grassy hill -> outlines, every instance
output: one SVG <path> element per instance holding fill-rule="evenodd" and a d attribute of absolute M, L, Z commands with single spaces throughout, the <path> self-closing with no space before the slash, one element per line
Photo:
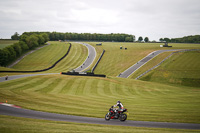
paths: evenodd
<path fill-rule="evenodd" d="M 10 103 L 22 106 L 23 108 L 27 108 L 35 110 L 39 110 L 58 113 L 103 118 L 110 106 L 115 104 L 117 100 L 121 100 L 130 113 L 128 117 L 129 120 L 152 121 L 177 122 L 190 123 L 200 123 L 200 113 L 199 115 L 200 107 L 200 101 L 199 97 L 200 93 L 198 89 L 183 87 L 176 87 L 154 83 L 134 80 L 130 79 L 114 78 L 104 78 L 82 77 L 59 75 L 47 75 L 45 76 L 37 76 L 8 81 L 0 83 L 0 102 L 5 102 L 6 100 Z"/>
<path fill-rule="evenodd" d="M 160 48 L 161 43 L 124 43 L 112 42 L 114 43 L 108 42 L 104 42 L 102 46 L 96 46 L 96 43 L 92 43 L 90 42 L 88 43 L 92 45 L 96 48 L 100 49 L 105 49 L 106 51 L 102 59 L 97 67 L 95 71 L 95 73 L 105 74 L 111 76 L 117 76 L 122 72 L 129 68 L 131 66 L 136 63 L 140 60 L 146 56 L 150 53 L 157 50 L 170 49 L 195 49 L 200 48 L 200 45 L 196 44 L 169 44 L 173 46 L 172 48 Z M 170 53 L 168 54 L 163 54 L 161 57 L 160 54 L 158 60 L 161 60 L 168 56 Z M 128 49 L 126 50 L 122 49 L 121 51 L 120 46 L 126 47 Z M 159 61 L 155 61 L 153 62 L 150 63 L 154 65 Z M 139 72 L 140 73 L 145 70 L 140 69 Z"/>
<path fill-rule="evenodd" d="M 61 75 L 55 75 L 37 76 L 18 79 L 0 83 L 0 102 L 8 101 L 8 103 L 15 104 L 29 109 L 66 114 L 103 118 L 109 109 L 117 100 L 121 100 L 125 107 L 129 112 L 128 120 L 145 121 L 179 122 L 186 123 L 200 123 L 200 99 L 199 97 L 200 93 L 198 84 L 199 82 L 199 52 L 191 52 L 176 54 L 156 69 L 141 79 L 146 81 L 137 80 L 133 80 L 133 78 L 155 65 L 171 53 L 170 52 L 161 54 L 135 72 L 129 79 L 117 78 L 116 76 L 153 51 L 167 48 L 159 48 L 160 44 L 148 43 L 103 43 L 103 46 L 96 46 L 94 41 L 89 43 L 96 48 L 98 58 L 104 48 L 106 51 L 94 73 L 105 74 L 109 77 L 107 78 L 80 77 Z M 143 128 L 125 127 L 98 125 L 83 124 L 62 122 L 53 122 L 41 120 L 35 120 L 31 119 L 2 116 L 0 120 L 4 122 L 0 124 L 0 130 L 6 132 L 22 129 L 35 132 L 37 130 L 33 127 L 39 127 L 43 132 L 47 127 L 48 131 L 63 132 L 67 129 L 75 131 L 89 132 L 96 131 L 102 132 L 119 131 L 136 132 L 189 132 L 182 130 Z M 50 42 L 51 45 L 41 49 L 28 56 L 18 64 L 12 68 L 19 70 L 32 70 L 44 68 L 51 65 L 67 51 L 69 45 L 61 42 Z M 75 68 L 82 64 L 87 56 L 87 48 L 80 44 L 72 43 L 72 47 L 69 55 L 65 58 L 52 69 L 46 72 L 51 73 L 65 71 Z M 172 48 L 187 49 L 200 48 L 200 45 L 194 44 L 171 44 Z M 127 50 L 120 50 L 120 46 L 127 47 Z M 29 125 L 31 128 L 26 129 Z M 193 86 L 194 82 L 197 86 Z M 18 126 L 14 126 L 16 122 Z M 8 69 L 6 68 L 0 68 L 1 69 Z M 50 128 L 55 127 L 55 129 Z"/>
<path fill-rule="evenodd" d="M 168 84 L 172 84 L 179 85 L 196 87 L 200 87 L 200 51 L 194 51 L 190 52 L 178 53 L 175 54 L 158 67 L 148 74 L 141 78 L 141 80 L 157 82 Z"/>
<path fill-rule="evenodd" d="M 10 70 L 26 70 L 24 71 L 33 70 L 38 70 L 50 67 L 52 65 L 66 53 L 69 47 L 69 45 L 68 43 L 58 42 L 51 42 L 50 41 L 51 45 L 47 46 L 32 53 L 28 55 L 17 64 L 13 66 Z M 54 72 L 52 73 L 66 71 L 73 69 L 79 66 L 83 63 L 87 56 L 88 52 L 87 53 L 87 48 L 81 45 L 82 44 L 72 43 L 72 46 L 70 52 L 67 57 L 57 64 L 56 67 L 51 70 L 47 71 L 45 71 L 45 73 L 50 72 Z M 8 70 L 8 68 L 1 67 L 0 69 L 3 70 Z"/>

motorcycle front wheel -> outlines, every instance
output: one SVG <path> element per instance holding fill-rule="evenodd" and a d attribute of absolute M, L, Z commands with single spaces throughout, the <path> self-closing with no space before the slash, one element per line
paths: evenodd
<path fill-rule="evenodd" d="M 127 115 L 125 114 L 120 114 L 119 119 L 121 121 L 125 121 L 127 119 Z"/>
<path fill-rule="evenodd" d="M 106 114 L 105 116 L 105 120 L 108 120 L 106 121 L 110 120 L 110 114 Z"/>

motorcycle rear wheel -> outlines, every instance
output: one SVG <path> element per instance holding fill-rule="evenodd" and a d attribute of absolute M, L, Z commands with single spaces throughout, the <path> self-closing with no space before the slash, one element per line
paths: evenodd
<path fill-rule="evenodd" d="M 127 119 L 127 115 L 125 114 L 120 114 L 119 119 L 121 121 L 125 121 Z"/>
<path fill-rule="evenodd" d="M 110 118 L 110 114 L 106 114 L 105 117 L 106 122 L 107 121 L 110 120 L 111 116 Z"/>

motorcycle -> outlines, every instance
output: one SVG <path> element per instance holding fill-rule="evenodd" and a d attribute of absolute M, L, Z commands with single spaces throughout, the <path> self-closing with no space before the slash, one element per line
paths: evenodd
<path fill-rule="evenodd" d="M 121 121 L 125 121 L 127 118 L 128 113 L 127 109 L 123 109 L 122 111 L 118 111 L 118 110 L 113 108 L 113 106 L 112 105 L 110 109 L 109 110 L 109 111 L 105 116 L 105 120 L 107 120 L 107 121 L 111 119 L 119 119 Z"/>

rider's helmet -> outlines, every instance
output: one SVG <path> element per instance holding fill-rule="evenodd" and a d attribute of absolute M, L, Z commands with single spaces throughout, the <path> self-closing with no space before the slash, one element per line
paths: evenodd
<path fill-rule="evenodd" d="M 118 99 L 117 103 L 121 103 Z"/>

